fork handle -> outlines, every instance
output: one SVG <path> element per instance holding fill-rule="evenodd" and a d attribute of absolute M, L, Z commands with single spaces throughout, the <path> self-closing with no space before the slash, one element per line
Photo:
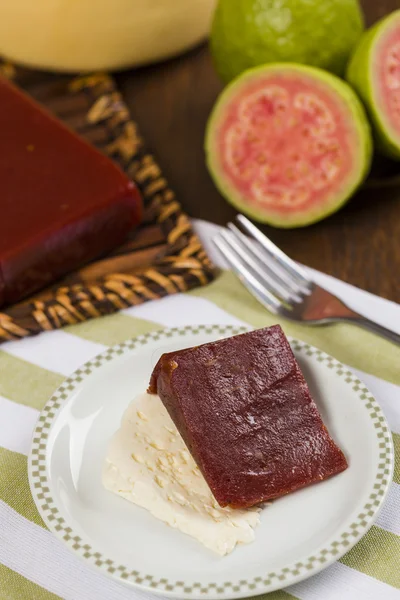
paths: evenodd
<path fill-rule="evenodd" d="M 354 318 L 353 316 L 346 319 L 350 322 L 360 326 L 365 329 L 381 336 L 396 344 L 400 345 L 400 335 L 373 321 L 361 315 L 354 313 Z"/>

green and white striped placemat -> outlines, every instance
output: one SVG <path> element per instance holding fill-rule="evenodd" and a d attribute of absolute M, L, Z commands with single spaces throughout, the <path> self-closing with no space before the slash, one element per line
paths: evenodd
<path fill-rule="evenodd" d="M 65 376 L 108 346 L 142 333 L 166 327 L 203 323 L 251 324 L 257 328 L 275 323 L 279 320 L 268 313 L 244 290 L 231 273 L 224 272 L 213 284 L 184 295 L 173 296 L 62 330 L 43 334 L 38 337 L 5 344 L 0 349 L 0 600 L 47 600 L 61 598 L 68 600 L 139 600 L 153 597 L 142 592 L 128 589 L 90 569 L 70 552 L 45 527 L 36 509 L 30 494 L 27 475 L 27 459 L 32 431 L 39 411 Z M 362 330 L 343 324 L 325 328 L 312 328 L 280 321 L 286 333 L 319 347 L 351 367 L 367 385 L 383 407 L 393 434 L 397 464 L 389 496 L 376 523 L 355 547 L 339 561 L 316 576 L 287 589 L 258 597 L 270 600 L 391 600 L 400 598 L 400 349 Z M 372 314 L 377 313 L 390 325 L 400 327 L 400 307 L 317 274 L 317 278 L 350 302 Z M 200 235 L 206 231 L 206 226 L 200 226 Z"/>

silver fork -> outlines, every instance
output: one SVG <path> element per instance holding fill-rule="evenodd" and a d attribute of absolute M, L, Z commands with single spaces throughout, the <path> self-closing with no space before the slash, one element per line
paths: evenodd
<path fill-rule="evenodd" d="M 352 310 L 338 298 L 314 282 L 304 269 L 286 255 L 243 215 L 238 215 L 237 220 L 245 234 L 233 223 L 228 224 L 228 228 L 213 238 L 214 243 L 238 278 L 257 300 L 271 312 L 289 319 L 313 325 L 322 325 L 342 321 L 355 324 L 382 336 L 391 341 L 400 345 L 400 335 L 361 315 Z"/>

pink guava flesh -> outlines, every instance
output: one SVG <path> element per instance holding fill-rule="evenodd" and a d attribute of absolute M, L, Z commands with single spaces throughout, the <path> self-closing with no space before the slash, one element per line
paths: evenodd
<path fill-rule="evenodd" d="M 275 74 L 249 82 L 232 94 L 224 107 L 224 115 L 218 127 L 218 158 L 224 179 L 248 205 L 257 210 L 272 212 L 283 217 L 290 212 L 305 213 L 333 198 L 344 189 L 352 173 L 356 159 L 355 136 L 349 112 L 341 98 L 325 85 L 306 76 Z"/>
<path fill-rule="evenodd" d="M 400 19 L 396 19 L 392 26 L 385 33 L 382 37 L 377 46 L 376 60 L 374 62 L 375 78 L 378 83 L 379 99 L 390 127 L 398 134 L 400 134 Z"/>

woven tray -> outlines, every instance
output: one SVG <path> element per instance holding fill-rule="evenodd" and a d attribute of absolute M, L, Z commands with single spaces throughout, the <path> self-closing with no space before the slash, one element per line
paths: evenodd
<path fill-rule="evenodd" d="M 0 72 L 18 84 L 79 134 L 118 163 L 139 187 L 145 202 L 145 218 L 141 227 L 132 233 L 126 243 L 110 254 L 69 275 L 57 284 L 17 305 L 8 307 L 0 313 L 0 342 L 16 339 L 109 314 L 121 309 L 206 284 L 214 278 L 215 270 L 200 243 L 155 160 L 146 148 L 113 79 L 104 73 L 81 77 L 57 76 L 19 69 L 4 63 L 0 65 Z"/>

